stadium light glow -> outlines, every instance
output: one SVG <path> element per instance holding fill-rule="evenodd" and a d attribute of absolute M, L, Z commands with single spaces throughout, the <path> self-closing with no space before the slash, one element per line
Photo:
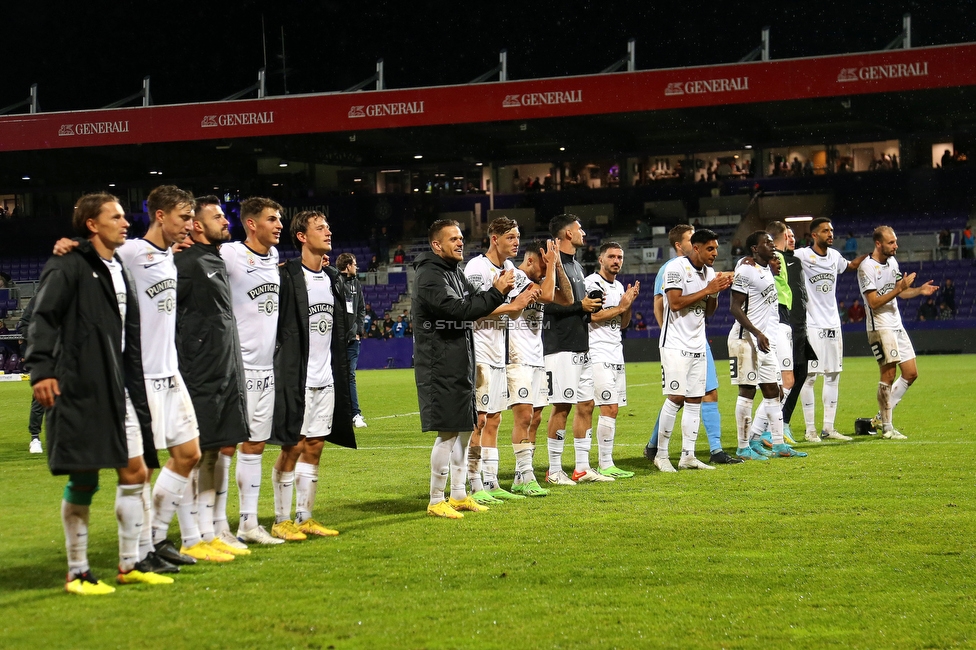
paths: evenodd
<path fill-rule="evenodd" d="M 415 155 L 414 154 L 414 159 L 418 159 L 418 160 L 423 158 L 423 155 L 419 154 Z"/>
<path fill-rule="evenodd" d="M 117 185 L 114 183 L 110 183 L 109 182 L 108 187 L 114 187 Z"/>
<path fill-rule="evenodd" d="M 23 175 L 22 178 L 22 180 L 28 181 L 30 180 L 30 176 L 28 175 Z"/>
<path fill-rule="evenodd" d="M 749 150 L 753 148 L 753 145 L 749 144 L 747 144 L 743 147 L 748 150 Z"/>
<path fill-rule="evenodd" d="M 559 147 L 560 152 L 561 151 L 565 151 L 567 149 L 564 147 Z"/>
<path fill-rule="evenodd" d="M 288 167 L 289 163 L 286 161 L 283 160 L 279 162 L 278 166 L 282 168 L 284 168 Z"/>
<path fill-rule="evenodd" d="M 813 215 L 799 215 L 797 216 L 788 217 L 783 220 L 786 222 L 808 222 L 813 220 Z"/>

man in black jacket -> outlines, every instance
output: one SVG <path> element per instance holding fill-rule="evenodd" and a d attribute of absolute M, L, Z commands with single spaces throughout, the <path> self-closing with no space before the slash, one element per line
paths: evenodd
<path fill-rule="evenodd" d="M 359 406 L 356 373 L 360 351 L 360 340 L 365 337 L 365 325 L 366 311 L 362 287 L 357 275 L 358 270 L 356 257 L 350 253 L 343 253 L 338 258 L 335 266 L 340 273 L 339 277 L 342 282 L 346 298 L 344 309 L 347 326 L 347 358 L 350 374 L 350 394 L 353 418 L 353 423 L 357 429 L 367 427 Z"/>
<path fill-rule="evenodd" d="M 53 475 L 69 474 L 61 506 L 69 566 L 65 590 L 78 595 L 101 595 L 114 592 L 114 588 L 98 580 L 90 570 L 87 554 L 89 512 L 93 495 L 98 489 L 99 468 L 112 468 L 118 471 L 116 506 L 120 544 L 119 583 L 171 584 L 172 579 L 155 573 L 155 557 L 139 558 L 140 525 L 145 521 L 144 485 L 148 476 L 147 464 L 157 467 L 141 360 L 138 299 L 115 250 L 124 242 L 128 224 L 117 198 L 107 194 L 92 194 L 79 199 L 71 221 L 77 234 L 87 238 L 71 253 L 50 259 L 43 270 L 28 336 L 27 362 L 36 399 L 48 412 L 48 460 Z"/>
<path fill-rule="evenodd" d="M 280 296 L 276 348 L 274 357 L 275 389 L 274 427 L 271 442 L 283 447 L 272 472 L 276 518 L 270 534 L 284 540 L 303 540 L 309 535 L 336 536 L 338 531 L 327 528 L 312 518 L 317 487 L 320 459 L 325 440 L 349 448 L 356 448 L 349 394 L 349 371 L 346 362 L 346 319 L 340 315 L 345 312 L 346 298 L 336 269 L 323 265 L 323 258 L 331 249 L 331 233 L 324 215 L 316 211 L 304 211 L 293 217 L 290 230 L 294 244 L 301 249 L 301 257 L 289 260 L 280 266 Z M 296 494 L 296 518 L 291 517 L 293 486 Z"/>
<path fill-rule="evenodd" d="M 469 438 L 475 424 L 475 387 L 472 326 L 474 321 L 488 315 L 504 302 L 505 296 L 514 286 L 514 273 L 509 270 L 501 273 L 486 291 L 476 291 L 458 267 L 463 258 L 463 237 L 456 221 L 438 220 L 429 229 L 430 252 L 421 253 L 413 263 L 417 273 L 412 298 L 412 320 L 415 324 L 414 341 L 414 363 L 422 430 L 438 432 L 431 455 L 430 501 L 427 510 L 430 515 L 456 519 L 464 517 L 458 510 L 481 511 L 488 509 L 468 497 L 465 488 L 465 457 Z M 451 477 L 451 500 L 445 501 L 444 492 L 449 472 Z"/>
<path fill-rule="evenodd" d="M 29 453 L 34 454 L 39 454 L 43 453 L 43 448 L 40 437 L 45 410 L 37 400 L 38 399 L 32 397 L 28 426 L 28 429 L 31 437 L 29 447 Z M 18 330 L 26 339 L 36 299 L 36 294 L 31 298 L 23 311 L 20 319 L 18 323 Z"/>
<path fill-rule="evenodd" d="M 247 547 L 232 534 L 227 523 L 226 504 L 231 456 L 219 453 L 220 448 L 233 447 L 249 438 L 246 414 L 246 397 L 240 343 L 234 315 L 226 266 L 218 251 L 219 244 L 230 239 L 228 223 L 217 196 L 204 196 L 196 199 L 191 236 L 194 244 L 174 257 L 177 273 L 177 329 L 176 342 L 180 371 L 191 397 L 198 422 L 202 455 L 199 468 L 197 509 L 200 533 L 203 540 L 219 550 L 230 554 L 249 554 Z"/>

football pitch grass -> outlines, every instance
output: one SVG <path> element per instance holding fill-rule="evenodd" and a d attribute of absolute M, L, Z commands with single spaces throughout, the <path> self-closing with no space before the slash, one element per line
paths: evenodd
<path fill-rule="evenodd" d="M 894 442 L 862 435 L 850 443 L 800 444 L 810 456 L 664 475 L 650 468 L 641 453 L 661 404 L 659 363 L 628 364 L 629 401 L 618 417 L 616 457 L 618 466 L 638 472 L 634 479 L 553 489 L 550 497 L 507 503 L 456 522 L 426 516 L 431 435 L 420 433 L 413 370 L 360 371 L 359 390 L 369 428 L 357 430 L 359 451 L 327 446 L 323 456 L 315 517 L 342 535 L 254 550 L 228 564 L 186 567 L 171 586 L 120 586 L 114 595 L 82 598 L 64 594 L 65 550 L 58 506 L 66 477 L 51 477 L 43 457 L 27 454 L 28 383 L 0 383 L 0 646 L 52 648 L 135 647 L 457 648 L 828 647 L 956 647 L 976 644 L 972 414 L 974 356 L 920 357 L 920 378 L 896 411 L 895 424 L 910 440 Z M 117 550 L 113 472 L 104 470 L 91 515 L 90 559 L 95 574 L 114 585 Z M 847 359 L 841 379 L 838 430 L 851 434 L 854 418 L 874 415 L 878 370 L 872 358 Z M 734 445 L 734 390 L 727 381 L 727 362 L 719 362 L 723 441 L 729 451 Z M 508 440 L 512 418 L 505 414 L 500 437 L 502 483 L 508 487 L 515 463 Z M 269 474 L 277 448 L 266 451 L 260 512 L 269 530 L 273 511 Z M 540 479 L 548 465 L 543 433 L 534 463 Z M 231 478 L 229 514 L 236 530 L 237 490 Z M 708 460 L 704 432 L 699 435 L 699 459 Z M 802 435 L 802 414 L 797 410 L 793 429 Z M 568 444 L 563 466 L 572 468 L 573 452 Z M 678 435 L 671 445 L 674 460 L 679 452 Z M 175 517 L 170 538 L 179 538 Z"/>

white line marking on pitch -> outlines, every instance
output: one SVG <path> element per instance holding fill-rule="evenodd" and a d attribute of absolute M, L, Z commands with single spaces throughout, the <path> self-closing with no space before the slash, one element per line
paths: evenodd
<path fill-rule="evenodd" d="M 408 413 L 384 416 L 374 417 L 370 419 L 376 420 L 397 418 L 401 417 L 405 417 L 419 415 L 419 412 L 412 412 Z"/>

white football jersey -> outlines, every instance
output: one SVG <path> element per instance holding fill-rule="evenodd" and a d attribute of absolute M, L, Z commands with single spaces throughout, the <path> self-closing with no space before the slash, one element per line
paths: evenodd
<path fill-rule="evenodd" d="M 826 255 L 821 256 L 810 247 L 805 247 L 794 250 L 795 258 L 800 261 L 804 276 L 807 295 L 807 327 L 826 329 L 839 328 L 841 324 L 836 299 L 836 288 L 837 276 L 847 270 L 849 262 L 835 249 L 828 247 Z"/>
<path fill-rule="evenodd" d="M 474 327 L 474 341 L 475 359 L 477 363 L 484 363 L 497 367 L 505 367 L 505 332 L 508 326 L 508 317 L 488 318 L 477 322 Z M 501 268 L 497 267 L 484 255 L 480 255 L 466 264 L 464 271 L 466 278 L 478 291 L 488 291 L 501 273 L 506 270 L 514 270 L 514 265 L 510 260 L 506 260 Z"/>
<path fill-rule="evenodd" d="M 683 256 L 668 263 L 662 287 L 664 294 L 664 322 L 659 341 L 660 348 L 673 349 L 696 353 L 704 353 L 707 346 L 705 327 L 705 309 L 708 296 L 676 312 L 670 309 L 667 292 L 671 289 L 681 289 L 682 295 L 689 295 L 702 291 L 715 276 L 715 271 L 711 266 L 704 265 L 701 270 L 695 268 L 687 257 Z"/>
<path fill-rule="evenodd" d="M 508 363 L 539 367 L 545 367 L 542 334 L 543 310 L 542 303 L 535 302 L 528 305 L 517 319 L 510 319 L 508 325 Z M 521 293 L 533 283 L 523 271 L 515 268 L 514 277 L 514 287 L 508 296 L 509 301 L 515 298 Z"/>
<path fill-rule="evenodd" d="M 885 264 L 878 263 L 872 256 L 862 260 L 858 270 L 858 279 L 866 314 L 866 327 L 869 332 L 880 329 L 903 329 L 897 297 L 875 310 L 871 308 L 866 296 L 868 291 L 875 291 L 879 297 L 884 296 L 894 290 L 896 284 L 902 277 L 897 260 L 893 257 L 889 258 Z"/>
<path fill-rule="evenodd" d="M 746 295 L 743 307 L 743 311 L 751 323 L 771 340 L 778 328 L 779 319 L 778 310 L 778 297 L 774 277 L 768 266 L 742 264 L 741 261 L 736 267 L 731 290 Z M 753 335 L 736 320 L 731 328 L 731 335 L 739 339 Z"/>
<path fill-rule="evenodd" d="M 622 314 L 596 324 L 591 321 L 588 325 L 589 354 L 591 361 L 605 363 L 620 364 L 624 363 L 621 338 L 621 330 Z M 624 293 L 623 285 L 618 281 L 608 282 L 600 273 L 593 273 L 584 279 L 587 293 L 597 289 L 605 295 L 604 309 L 618 306 Z"/>
<path fill-rule="evenodd" d="M 108 260 L 102 258 L 103 262 L 108 269 L 110 273 L 116 295 L 120 315 L 123 326 L 122 331 L 122 350 L 125 350 L 125 322 L 127 310 L 127 294 L 123 274 L 123 269 L 121 264 L 114 259 Z"/>
<path fill-rule="evenodd" d="M 178 372 L 178 361 L 175 341 L 176 321 L 176 297 L 177 275 L 172 248 L 161 249 L 144 239 L 130 239 L 117 249 L 117 253 L 134 280 L 140 315 L 140 335 L 144 377 L 150 379 L 174 377 Z"/>
<path fill-rule="evenodd" d="M 277 250 L 272 246 L 267 255 L 260 255 L 240 242 L 231 242 L 220 245 L 220 254 L 226 265 L 232 296 L 234 316 L 237 323 L 245 370 L 272 370 L 277 330 L 280 281 Z"/>
<path fill-rule="evenodd" d="M 331 349 L 334 321 L 334 299 L 331 279 L 325 271 L 313 272 L 303 266 L 304 279 L 308 290 L 309 318 L 309 352 L 306 382 L 306 388 L 320 388 L 334 384 Z"/>

